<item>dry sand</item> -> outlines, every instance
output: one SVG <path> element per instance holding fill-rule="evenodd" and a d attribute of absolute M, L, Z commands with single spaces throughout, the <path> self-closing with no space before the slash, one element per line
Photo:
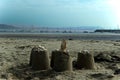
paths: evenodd
<path fill-rule="evenodd" d="M 108 55 L 106 56 L 102 56 L 103 60 L 101 59 L 99 60 L 95 59 L 96 70 L 78 70 L 74 68 L 75 69 L 71 72 L 56 72 L 52 70 L 44 71 L 38 71 L 30 70 L 32 69 L 28 66 L 29 62 L 30 53 L 32 48 L 36 45 L 40 45 L 44 46 L 48 49 L 48 53 L 49 53 L 51 57 L 51 51 L 57 49 L 61 48 L 60 47 L 61 40 L 59 39 L 39 39 L 25 38 L 19 39 L 21 38 L 17 38 L 13 37 L 15 38 L 0 38 L 0 80 L 4 79 L 7 80 L 120 80 L 120 71 L 119 74 L 114 74 L 116 69 L 117 70 L 120 69 L 120 41 L 116 40 L 113 41 L 109 40 L 67 40 L 67 50 L 69 50 L 70 54 L 75 62 L 76 58 L 77 60 L 77 52 L 83 50 L 88 50 L 92 52 L 94 55 L 96 59 L 98 55 L 98 54 L 103 53 Z M 117 56 L 117 58 L 113 59 L 113 56 Z"/>

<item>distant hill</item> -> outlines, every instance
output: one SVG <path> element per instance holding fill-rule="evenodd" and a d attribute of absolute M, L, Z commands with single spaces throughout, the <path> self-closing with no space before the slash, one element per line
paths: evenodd
<path fill-rule="evenodd" d="M 55 33 L 53 32 L 58 33 L 67 33 L 80 32 L 89 33 L 87 32 L 92 32 L 97 29 L 101 29 L 100 28 L 99 26 L 86 26 L 72 27 L 48 27 L 42 26 L 44 27 L 40 26 L 35 26 L 31 25 L 33 26 L 27 25 L 16 25 L 4 24 L 0 24 L 0 32 L 30 32 L 34 33 L 32 32 L 41 33 Z"/>
<path fill-rule="evenodd" d="M 0 24 L 0 29 L 17 29 L 20 28 L 12 25 L 4 24 Z"/>

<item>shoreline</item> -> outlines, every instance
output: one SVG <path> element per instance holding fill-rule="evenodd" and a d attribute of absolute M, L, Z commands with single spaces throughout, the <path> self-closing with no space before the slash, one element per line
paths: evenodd
<path fill-rule="evenodd" d="M 0 36 L 0 38 L 29 38 L 33 39 L 31 38 L 36 39 L 60 39 L 75 40 L 120 40 L 120 34 L 105 33 L 39 33 L 41 34 L 35 33 L 1 33 Z"/>

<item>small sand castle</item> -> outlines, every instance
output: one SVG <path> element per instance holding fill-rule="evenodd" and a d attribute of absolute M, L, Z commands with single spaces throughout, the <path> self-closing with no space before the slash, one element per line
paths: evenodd
<path fill-rule="evenodd" d="M 49 54 L 48 53 L 46 48 L 45 50 L 45 47 L 38 45 L 40 46 L 36 46 L 31 50 L 30 61 L 30 67 L 31 65 L 32 69 L 37 70 L 46 70 L 50 68 Z"/>
<path fill-rule="evenodd" d="M 66 50 L 66 40 L 63 39 L 61 45 L 61 46 L 59 50 L 56 50 L 52 51 L 51 62 L 51 66 L 53 69 L 54 70 L 58 72 L 65 71 L 72 71 L 72 58 L 71 57 Z M 66 56 L 66 54 L 67 54 L 67 55 Z"/>
<path fill-rule="evenodd" d="M 77 68 L 82 69 L 82 68 L 85 69 L 95 69 L 95 63 L 94 59 L 93 54 L 92 54 L 87 50 L 83 50 L 79 52 L 78 53 L 77 64 Z"/>

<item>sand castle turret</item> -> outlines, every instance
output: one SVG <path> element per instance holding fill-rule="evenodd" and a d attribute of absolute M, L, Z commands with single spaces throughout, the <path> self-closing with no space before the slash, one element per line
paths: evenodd
<path fill-rule="evenodd" d="M 83 69 L 81 68 L 86 69 L 95 69 L 95 64 L 93 55 L 87 50 L 82 50 L 84 51 L 78 52 L 77 65 L 78 70 L 79 69 Z"/>
<path fill-rule="evenodd" d="M 32 69 L 37 70 L 46 70 L 50 68 L 50 64 L 49 55 L 47 51 L 48 50 L 41 46 L 36 46 L 31 50 L 30 61 L 30 67 L 31 65 Z"/>
<path fill-rule="evenodd" d="M 68 51 L 66 49 L 66 40 L 62 40 L 61 47 L 59 50 L 56 50 L 52 51 L 51 62 L 51 66 L 53 69 L 54 70 L 58 72 L 65 71 L 72 71 L 72 60 L 71 56 L 70 56 Z"/>
<path fill-rule="evenodd" d="M 60 51 L 65 52 L 66 52 L 66 40 L 63 39 L 61 43 L 61 46 Z"/>

